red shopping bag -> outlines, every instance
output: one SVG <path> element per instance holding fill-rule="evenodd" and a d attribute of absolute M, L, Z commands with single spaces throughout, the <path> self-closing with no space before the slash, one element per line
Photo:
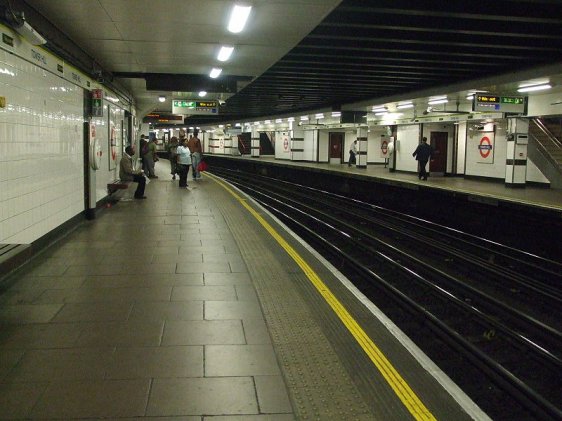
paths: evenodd
<path fill-rule="evenodd" d="M 197 169 L 199 172 L 203 172 L 207 170 L 208 166 L 208 164 L 204 161 L 202 161 L 198 164 Z"/>

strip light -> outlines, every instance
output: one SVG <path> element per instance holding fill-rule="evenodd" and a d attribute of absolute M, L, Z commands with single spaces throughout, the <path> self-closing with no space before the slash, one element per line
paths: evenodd
<path fill-rule="evenodd" d="M 239 33 L 244 29 L 252 7 L 250 6 L 245 6 L 235 5 L 232 11 L 228 26 L 228 30 L 233 33 Z"/>
<path fill-rule="evenodd" d="M 398 104 L 396 108 L 399 109 L 404 109 L 413 108 L 414 106 L 414 104 L 410 102 L 408 103 L 406 103 Z"/>
<path fill-rule="evenodd" d="M 444 98 L 446 99 L 437 99 L 429 101 L 428 102 L 429 105 L 436 105 L 441 104 L 448 103 L 448 99 Z"/>
<path fill-rule="evenodd" d="M 531 92 L 550 89 L 553 87 L 549 84 L 542 84 L 540 85 L 536 85 L 523 87 L 518 89 L 518 92 L 522 93 L 525 92 Z"/>
<path fill-rule="evenodd" d="M 210 71 L 209 77 L 214 79 L 215 78 L 216 78 L 221 74 L 222 70 L 221 68 L 212 68 L 211 73 Z"/>
<path fill-rule="evenodd" d="M 222 46 L 218 54 L 217 59 L 218 60 L 222 62 L 227 61 L 230 57 L 234 49 L 234 47 L 224 46 Z"/>

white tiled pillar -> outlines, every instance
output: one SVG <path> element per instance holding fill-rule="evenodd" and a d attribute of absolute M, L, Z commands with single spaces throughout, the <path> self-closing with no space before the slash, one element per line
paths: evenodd
<path fill-rule="evenodd" d="M 357 149 L 356 164 L 356 168 L 367 168 L 367 152 L 368 138 L 367 127 L 359 127 L 357 130 Z"/>
<path fill-rule="evenodd" d="M 505 183 L 507 187 L 524 187 L 526 182 L 527 162 L 527 155 L 528 137 L 529 123 L 528 119 L 520 118 L 508 118 L 507 143 Z"/>
<path fill-rule="evenodd" d="M 260 156 L 260 137 L 259 132 L 256 128 L 252 127 L 251 136 L 251 157 L 254 158 L 259 158 Z"/>

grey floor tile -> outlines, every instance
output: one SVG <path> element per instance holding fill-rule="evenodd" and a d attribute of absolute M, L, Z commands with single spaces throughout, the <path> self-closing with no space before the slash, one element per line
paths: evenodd
<path fill-rule="evenodd" d="M 60 310 L 62 306 L 61 304 L 18 304 L 16 305 L 3 305 L 0 309 L 0 323 L 26 324 L 27 323 L 45 323 L 50 321 Z"/>
<path fill-rule="evenodd" d="M 103 379 L 106 368 L 108 367 L 112 357 L 113 349 L 109 348 L 71 348 L 69 349 L 31 350 L 26 352 L 19 362 L 4 378 L 4 382 L 9 383 L 33 383 L 50 382 L 54 380 L 62 380 Z"/>
<path fill-rule="evenodd" d="M 242 261 L 229 261 L 229 264 L 231 272 L 236 273 L 247 273 L 248 271 L 246 264 Z"/>
<path fill-rule="evenodd" d="M 136 379 L 134 380 L 112 380 L 96 381 L 62 382 L 50 384 L 46 391 L 32 411 L 32 418 L 60 418 L 101 417 L 144 416 L 150 386 L 150 379 Z"/>
<path fill-rule="evenodd" d="M 122 264 L 114 264 L 112 265 L 76 265 L 70 266 L 66 272 L 67 275 L 72 276 L 100 275 L 117 275 L 122 273 Z"/>
<path fill-rule="evenodd" d="M 80 276 L 57 276 L 53 277 L 26 277 L 18 280 L 16 284 L 11 289 L 24 290 L 37 290 L 56 289 L 79 288 L 83 283 L 86 277 Z"/>
<path fill-rule="evenodd" d="M 180 377 L 203 377 L 203 346 L 175 346 L 173 347 L 153 347 L 131 348 L 119 348 L 115 351 L 113 362 L 107 370 L 107 378 L 112 379 L 118 379 Z"/>
<path fill-rule="evenodd" d="M 287 388 L 281 376 L 255 376 L 254 379 L 256 386 L 257 393 L 260 410 L 260 413 L 278 414 L 281 413 L 292 413 L 292 408 L 288 394 Z"/>
<path fill-rule="evenodd" d="M 83 288 L 68 290 L 49 290 L 44 292 L 36 301 L 42 303 L 100 303 L 121 302 L 123 303 L 141 301 L 165 301 L 170 299 L 172 287 L 166 286 L 161 287 L 116 288 Z"/>
<path fill-rule="evenodd" d="M 173 288 L 171 297 L 171 301 L 180 301 L 201 300 L 205 301 L 209 300 L 216 301 L 233 301 L 237 299 L 234 287 L 230 286 L 178 286 Z"/>
<path fill-rule="evenodd" d="M 43 393 L 46 388 L 46 384 L 0 384 L 0 419 L 4 420 L 23 419 L 28 418 L 33 408 Z"/>
<path fill-rule="evenodd" d="M 271 344 L 271 338 L 266 324 L 264 320 L 260 318 L 258 319 L 245 318 L 242 322 L 243 324 L 244 334 L 246 338 L 246 342 L 249 344 Z"/>
<path fill-rule="evenodd" d="M 203 320 L 203 301 L 190 301 L 188 302 L 144 302 L 134 303 L 129 319 L 130 321 L 137 320 Z"/>
<path fill-rule="evenodd" d="M 125 321 L 128 319 L 133 303 L 120 303 L 122 302 L 112 303 L 97 302 L 95 303 L 66 303 L 51 322 L 91 322 L 114 321 Z"/>
<path fill-rule="evenodd" d="M 205 304 L 205 320 L 233 319 L 258 318 L 263 318 L 261 307 L 256 303 L 244 301 L 207 301 Z"/>
<path fill-rule="evenodd" d="M 170 262 L 179 263 L 203 263 L 203 255 L 200 253 L 194 253 L 192 254 L 184 254 L 178 255 L 180 254 L 170 255 L 154 255 L 152 258 L 152 263 L 172 263 Z"/>
<path fill-rule="evenodd" d="M 0 347 L 13 349 L 15 348 L 22 349 L 39 348 L 37 349 L 72 347 L 80 335 L 83 326 L 80 324 L 30 324 L 26 325 L 11 325 L 3 326 L 0 330 Z"/>
<path fill-rule="evenodd" d="M 220 263 L 177 263 L 176 273 L 230 273 L 231 271 L 229 264 L 225 262 Z"/>
<path fill-rule="evenodd" d="M 99 288 L 150 287 L 164 286 L 187 285 L 203 285 L 203 274 L 167 274 L 163 275 L 145 274 L 136 274 L 132 275 L 102 276 L 90 276 L 85 278 L 83 288 Z"/>
<path fill-rule="evenodd" d="M 247 284 L 251 283 L 251 279 L 249 273 L 204 273 L 204 279 L 205 285 L 232 285 Z"/>
<path fill-rule="evenodd" d="M 267 375 L 279 375 L 281 374 L 275 354 L 272 345 L 260 344 L 258 345 L 208 345 L 205 349 L 205 375 L 213 377 L 226 376 L 244 376 Z"/>
<path fill-rule="evenodd" d="M 3 378 L 9 371 L 13 369 L 23 356 L 25 351 L 19 350 L 1 349 L 0 352 L 0 383 L 2 383 Z"/>
<path fill-rule="evenodd" d="M 228 378 L 201 378 L 179 379 L 154 379 L 146 415 L 162 416 L 167 415 L 186 415 L 205 414 L 210 415 L 241 414 L 258 414 L 258 407 L 253 382 L 250 377 L 240 378 L 232 377 Z"/>
<path fill-rule="evenodd" d="M 14 287 L 0 295 L 0 305 L 5 306 L 21 304 L 33 304 L 37 299 L 44 291 L 40 289 L 24 289 L 20 290 Z"/>
<path fill-rule="evenodd" d="M 215 263 L 224 262 L 243 262 L 242 256 L 240 254 L 232 253 L 203 253 L 203 261 L 207 263 L 210 262 L 217 262 Z"/>
<path fill-rule="evenodd" d="M 239 301 L 250 301 L 259 302 L 257 294 L 253 285 L 249 284 L 250 285 L 235 285 L 236 296 Z"/>
<path fill-rule="evenodd" d="M 124 347 L 159 346 L 162 335 L 164 322 L 158 321 L 131 321 L 127 322 L 89 323 L 84 328 L 76 342 L 76 346 L 89 347 L 121 346 Z"/>
<path fill-rule="evenodd" d="M 163 346 L 177 345 L 196 345 L 219 344 L 244 344 L 245 340 L 242 328 L 242 324 L 240 320 L 224 320 L 210 321 L 204 320 L 202 321 L 174 321 L 166 322 L 162 343 Z"/>

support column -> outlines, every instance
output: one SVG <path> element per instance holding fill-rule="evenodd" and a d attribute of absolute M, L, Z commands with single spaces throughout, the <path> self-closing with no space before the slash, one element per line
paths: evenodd
<path fill-rule="evenodd" d="M 357 131 L 357 149 L 356 164 L 356 168 L 367 168 L 367 149 L 368 141 L 367 143 L 368 127 L 360 127 Z"/>
<path fill-rule="evenodd" d="M 528 119 L 520 118 L 508 118 L 507 143 L 506 166 L 505 181 L 506 187 L 525 187 L 526 181 L 527 159 L 528 133 L 529 127 L 529 123 Z"/>
<path fill-rule="evenodd" d="M 251 157 L 254 158 L 259 158 L 260 156 L 260 135 L 257 129 L 252 128 L 251 135 Z"/>

